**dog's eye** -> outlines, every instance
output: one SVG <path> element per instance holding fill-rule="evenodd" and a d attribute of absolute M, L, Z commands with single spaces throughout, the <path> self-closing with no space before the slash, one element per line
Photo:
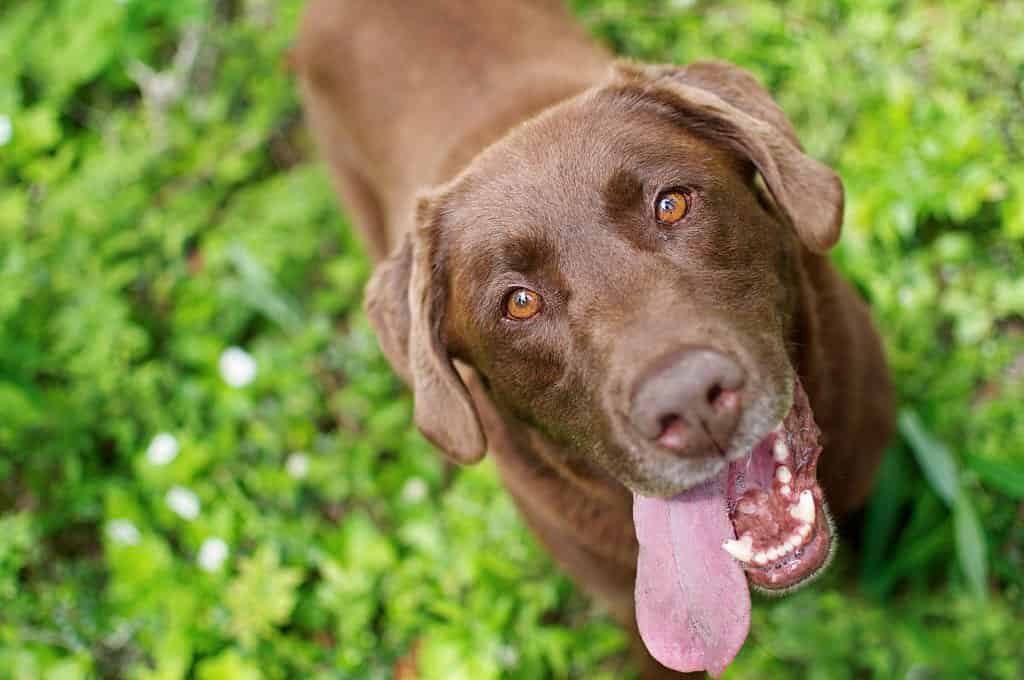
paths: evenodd
<path fill-rule="evenodd" d="M 686 195 L 679 190 L 668 190 L 660 194 L 656 201 L 655 207 L 656 217 L 659 222 L 666 225 L 673 225 L 679 222 L 686 214 L 688 210 L 688 201 Z"/>
<path fill-rule="evenodd" d="M 531 318 L 541 311 L 542 303 L 541 295 L 527 288 L 516 288 L 507 296 L 505 304 L 507 315 L 511 318 L 519 320 L 523 320 Z"/>

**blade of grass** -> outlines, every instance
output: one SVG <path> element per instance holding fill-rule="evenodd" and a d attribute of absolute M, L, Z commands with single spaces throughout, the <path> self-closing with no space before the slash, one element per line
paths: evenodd
<path fill-rule="evenodd" d="M 885 567 L 887 550 L 894 543 L 897 527 L 911 491 L 912 480 L 908 472 L 910 467 L 905 450 L 901 447 L 895 447 L 884 458 L 866 513 L 864 531 L 864 541 L 862 567 L 862 578 L 866 581 L 872 581 L 880 575 Z"/>
<path fill-rule="evenodd" d="M 901 542 L 905 544 L 912 543 L 929 533 L 938 524 L 946 521 L 946 515 L 943 511 L 943 504 L 938 495 L 932 492 L 930 488 L 919 484 L 913 499 L 910 518 L 902 533 Z"/>
<path fill-rule="evenodd" d="M 949 529 L 947 524 L 944 522 L 929 533 L 918 540 L 901 547 L 895 551 L 893 560 L 885 567 L 881 571 L 873 582 L 865 584 L 865 590 L 874 597 L 881 598 L 888 595 L 902 576 L 917 571 L 929 563 L 938 555 L 948 548 L 949 542 Z"/>
<path fill-rule="evenodd" d="M 1007 462 L 993 461 L 974 456 L 968 456 L 966 461 L 969 469 L 976 473 L 982 482 L 1015 499 L 1024 500 L 1024 463 L 1012 464 Z"/>
<path fill-rule="evenodd" d="M 955 544 L 958 560 L 972 594 L 981 599 L 987 598 L 988 561 L 985 535 L 967 493 L 961 488 L 957 466 L 952 453 L 946 445 L 933 437 L 925 428 L 916 413 L 905 409 L 899 415 L 899 428 L 918 461 L 924 475 L 933 489 L 953 511 Z M 1012 472 L 1007 478 L 1011 485 L 1017 480 Z M 995 473 L 990 466 L 988 472 Z"/>
<path fill-rule="evenodd" d="M 975 511 L 966 492 L 962 492 L 958 497 L 954 510 L 954 529 L 958 558 L 972 593 L 981 600 L 987 599 L 988 591 L 988 565 L 986 540 Z"/>
<path fill-rule="evenodd" d="M 953 507 L 957 500 L 959 484 L 957 468 L 951 452 L 944 444 L 936 439 L 926 430 L 917 414 L 909 409 L 900 412 L 898 422 L 900 431 L 913 452 L 924 475 L 928 482 L 948 506 Z"/>
<path fill-rule="evenodd" d="M 949 529 L 949 515 L 943 511 L 943 503 L 929 488 L 918 482 L 911 506 L 904 509 L 911 513 L 907 523 L 892 542 L 887 561 L 879 568 L 878 581 L 883 594 L 900 582 L 916 582 L 923 575 L 927 578 L 929 565 L 937 551 L 950 552 L 953 548 L 953 536 Z M 914 558 L 923 545 L 927 545 L 933 542 L 932 549 L 920 553 L 920 559 Z"/>

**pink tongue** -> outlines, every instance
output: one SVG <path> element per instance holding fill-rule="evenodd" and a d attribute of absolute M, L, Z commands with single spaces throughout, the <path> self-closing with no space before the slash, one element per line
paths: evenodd
<path fill-rule="evenodd" d="M 641 637 L 652 656 L 665 666 L 680 671 L 706 671 L 718 677 L 737 654 L 747 635 L 749 627 L 750 599 L 746 576 L 738 564 L 720 547 L 723 541 L 734 538 L 734 530 L 728 514 L 725 487 L 728 471 L 727 466 L 720 475 L 671 499 L 634 496 L 633 512 L 639 547 L 635 593 L 636 615 Z"/>

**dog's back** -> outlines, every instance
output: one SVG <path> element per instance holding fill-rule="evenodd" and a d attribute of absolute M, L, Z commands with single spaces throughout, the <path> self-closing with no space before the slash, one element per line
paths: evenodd
<path fill-rule="evenodd" d="M 560 0 L 530 0 L 515 2 L 364 0 L 314 0 L 307 9 L 292 58 L 300 77 L 307 114 L 331 165 L 338 189 L 376 259 L 388 254 L 402 232 L 409 228 L 416 192 L 451 178 L 480 150 L 512 126 L 553 103 L 585 89 L 605 74 L 609 59 L 570 18 Z"/>

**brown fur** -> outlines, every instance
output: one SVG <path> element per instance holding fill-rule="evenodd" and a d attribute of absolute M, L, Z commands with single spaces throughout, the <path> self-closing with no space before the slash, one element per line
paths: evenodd
<path fill-rule="evenodd" d="M 698 63 L 686 67 L 616 64 L 577 27 L 557 0 L 481 3 L 444 0 L 410 3 L 387 0 L 316 0 L 309 6 L 293 56 L 311 126 L 332 170 L 337 188 L 378 265 L 367 292 L 367 309 L 389 360 L 414 391 L 416 424 L 426 436 L 458 463 L 471 463 L 490 452 L 528 524 L 565 570 L 632 629 L 636 548 L 630 493 L 675 494 L 707 476 L 719 459 L 677 457 L 636 436 L 625 417 L 634 388 L 651 366 L 685 346 L 708 347 L 734 358 L 746 373 L 743 415 L 725 453 L 739 455 L 764 436 L 790 408 L 792 377 L 799 374 L 826 440 L 818 475 L 833 513 L 842 516 L 864 503 L 892 426 L 892 394 L 884 357 L 866 307 L 822 254 L 839 239 L 843 188 L 833 172 L 802 153 L 795 132 L 779 108 L 749 74 L 724 63 Z M 650 207 L 661 189 L 683 187 L 691 200 L 688 215 L 671 229 L 655 223 Z M 502 317 L 502 297 L 514 286 L 528 286 L 544 298 L 544 312 L 525 322 Z M 637 644 L 646 677 L 679 677 L 656 664 Z"/>

